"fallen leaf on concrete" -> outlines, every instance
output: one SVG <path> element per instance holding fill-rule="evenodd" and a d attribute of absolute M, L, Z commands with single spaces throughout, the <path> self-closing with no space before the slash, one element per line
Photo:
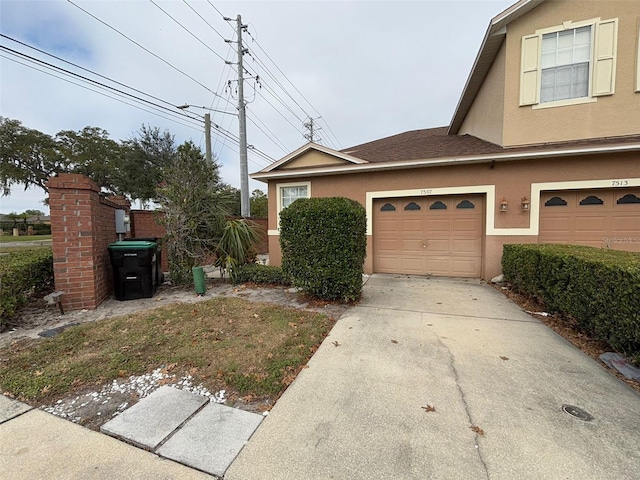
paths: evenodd
<path fill-rule="evenodd" d="M 392 338 L 391 343 L 398 344 L 398 341 L 393 339 Z"/>
<path fill-rule="evenodd" d="M 434 412 L 436 411 L 435 407 L 431 406 L 432 405 L 429 405 L 421 407 L 425 412 Z"/>
<path fill-rule="evenodd" d="M 509 358 L 505 356 L 500 356 L 500 360 L 501 359 L 506 361 L 507 360 L 509 360 Z"/>
<path fill-rule="evenodd" d="M 341 344 L 337 341 L 334 341 L 332 342 L 335 347 L 337 347 Z"/>
<path fill-rule="evenodd" d="M 471 425 L 473 426 L 468 427 L 470 428 L 470 429 L 480 436 L 484 436 L 484 432 L 480 427 Z"/>

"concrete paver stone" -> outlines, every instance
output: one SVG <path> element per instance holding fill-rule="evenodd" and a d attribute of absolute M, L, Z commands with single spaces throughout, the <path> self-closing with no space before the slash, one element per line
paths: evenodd
<path fill-rule="evenodd" d="M 229 466 L 264 418 L 260 415 L 218 404 L 211 403 L 191 419 L 163 445 L 156 451 L 159 455 L 205 472 L 222 477 Z"/>
<path fill-rule="evenodd" d="M 163 386 L 153 393 L 102 426 L 101 432 L 123 439 L 143 448 L 154 450 L 175 430 L 205 405 L 209 401 L 206 397 L 167 386 Z"/>
<path fill-rule="evenodd" d="M 0 423 L 5 422 L 34 408 L 16 400 L 11 399 L 3 395 L 0 395 Z"/>

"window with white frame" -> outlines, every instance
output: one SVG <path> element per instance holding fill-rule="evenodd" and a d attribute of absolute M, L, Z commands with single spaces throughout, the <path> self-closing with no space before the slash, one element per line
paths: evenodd
<path fill-rule="evenodd" d="M 278 229 L 279 225 L 280 212 L 285 208 L 292 204 L 296 200 L 302 198 L 310 198 L 311 194 L 311 182 L 299 182 L 295 183 L 276 184 L 277 218 Z"/>
<path fill-rule="evenodd" d="M 610 95 L 615 92 L 615 80 L 618 19 L 602 20 L 598 18 L 579 22 L 565 22 L 559 26 L 538 30 L 532 35 L 522 37 L 520 96 L 520 106 L 531 105 L 541 107 L 596 101 L 597 96 Z"/>
<path fill-rule="evenodd" d="M 546 34 L 542 36 L 541 57 L 541 88 L 540 99 L 541 103 L 589 96 L 589 79 L 591 52 L 591 26 L 584 27 Z"/>
<path fill-rule="evenodd" d="M 281 200 L 280 205 L 280 209 L 284 209 L 296 200 L 302 198 L 308 198 L 308 185 L 285 186 L 280 187 L 280 198 Z"/>

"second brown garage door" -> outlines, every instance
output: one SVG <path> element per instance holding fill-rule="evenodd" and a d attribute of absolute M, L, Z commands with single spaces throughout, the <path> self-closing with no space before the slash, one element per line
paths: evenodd
<path fill-rule="evenodd" d="M 429 274 L 441 276 L 466 277 L 481 277 L 482 258 L 484 197 L 480 195 L 452 195 L 440 197 L 420 197 L 381 199 L 375 200 L 373 206 L 373 239 L 374 271 L 382 273 Z"/>
<path fill-rule="evenodd" d="M 640 252 L 640 188 L 619 188 L 612 189 L 542 192 L 541 199 L 539 243 L 562 243 Z"/>

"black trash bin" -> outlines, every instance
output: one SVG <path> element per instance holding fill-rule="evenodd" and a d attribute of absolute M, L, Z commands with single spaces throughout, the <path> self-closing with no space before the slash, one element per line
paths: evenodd
<path fill-rule="evenodd" d="M 158 284 L 157 243 L 148 241 L 139 241 L 121 241 L 110 244 L 108 249 L 113 270 L 115 299 L 120 300 L 127 300 L 153 297 Z"/>
<path fill-rule="evenodd" d="M 133 242 L 144 241 L 158 243 L 158 248 L 156 254 L 157 273 L 156 278 L 156 286 L 164 284 L 164 273 L 162 267 L 162 252 L 158 240 L 160 239 L 157 237 L 142 237 L 138 238 L 126 238 L 121 241 Z"/>

